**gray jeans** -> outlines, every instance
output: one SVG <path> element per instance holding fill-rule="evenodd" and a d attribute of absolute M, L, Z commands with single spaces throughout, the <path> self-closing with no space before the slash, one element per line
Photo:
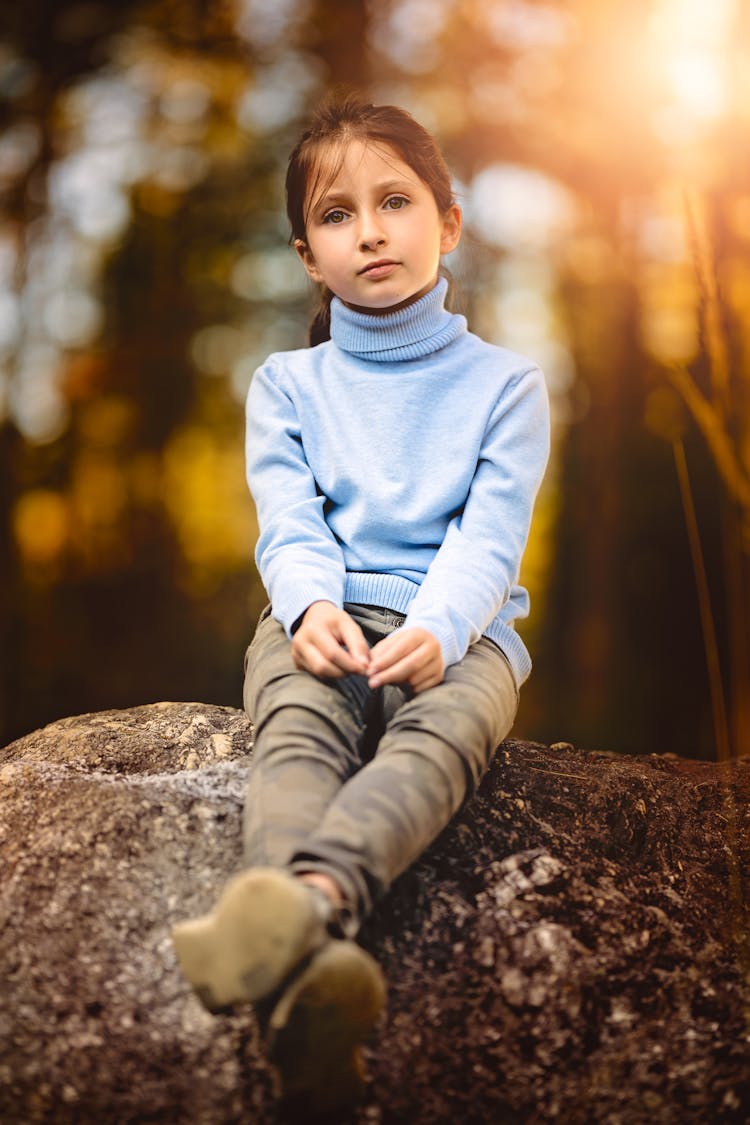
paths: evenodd
<path fill-rule="evenodd" d="M 244 706 L 255 727 L 255 742 L 244 814 L 245 856 L 247 864 L 286 867 L 296 872 L 321 871 L 334 878 L 344 893 L 343 926 L 348 936 L 354 936 L 371 906 L 440 833 L 481 780 L 499 744 L 511 728 L 518 706 L 518 690 L 504 654 L 490 639 L 480 637 L 460 662 L 449 667 L 442 683 L 415 696 L 407 686 L 390 685 L 372 691 L 362 675 L 323 680 L 293 666 L 289 639 L 268 608 L 262 615 L 245 660 Z M 403 622 L 403 615 L 378 607 L 347 605 L 346 609 L 359 624 L 371 646 Z"/>

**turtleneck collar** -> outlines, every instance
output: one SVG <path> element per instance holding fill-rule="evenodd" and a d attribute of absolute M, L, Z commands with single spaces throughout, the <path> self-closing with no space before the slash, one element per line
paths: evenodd
<path fill-rule="evenodd" d="M 434 288 L 417 301 L 395 312 L 382 315 L 367 314 L 349 308 L 335 296 L 331 304 L 331 338 L 338 347 L 364 360 L 379 362 L 389 362 L 421 358 L 436 351 L 450 343 L 467 330 L 465 317 L 445 311 L 444 303 L 448 287 L 447 279 L 441 277 Z"/>

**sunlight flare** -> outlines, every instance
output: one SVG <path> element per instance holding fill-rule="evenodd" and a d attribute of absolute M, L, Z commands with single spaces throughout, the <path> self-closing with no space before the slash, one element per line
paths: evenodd
<path fill-rule="evenodd" d="M 730 44 L 738 13 L 736 0 L 715 0 L 710 5 L 701 0 L 662 0 L 652 18 L 649 30 L 653 55 L 663 69 L 667 95 L 674 109 L 697 122 L 715 120 L 727 112 L 731 101 L 731 68 L 729 64 Z"/>

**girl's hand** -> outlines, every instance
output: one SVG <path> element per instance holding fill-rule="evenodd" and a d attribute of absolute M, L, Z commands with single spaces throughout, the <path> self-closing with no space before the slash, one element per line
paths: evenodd
<path fill-rule="evenodd" d="M 445 670 L 441 647 L 436 637 L 425 628 L 410 627 L 396 630 L 374 646 L 370 653 L 369 676 L 369 687 L 376 688 L 387 683 L 408 683 L 416 694 L 442 682 Z"/>
<path fill-rule="evenodd" d="M 291 641 L 292 658 L 296 667 L 307 671 L 318 677 L 338 678 L 348 674 L 365 674 L 369 669 L 370 651 L 361 629 L 351 616 L 328 601 L 319 601 L 311 604 L 306 611 Z"/>

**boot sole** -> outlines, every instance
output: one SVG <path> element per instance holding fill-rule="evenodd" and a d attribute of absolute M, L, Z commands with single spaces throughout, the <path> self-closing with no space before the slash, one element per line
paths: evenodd
<path fill-rule="evenodd" d="M 215 1013 L 239 1003 L 256 1001 L 271 994 L 299 962 L 326 940 L 325 930 L 306 888 L 290 875 L 275 869 L 257 868 L 242 873 L 228 883 L 213 911 L 207 915 L 175 925 L 172 932 L 173 943 L 182 972 L 205 1007 Z"/>
<path fill-rule="evenodd" d="M 277 1068 L 282 1113 L 296 1120 L 319 1120 L 356 1102 L 364 1093 L 365 1079 L 360 1043 L 375 1025 L 385 1006 L 386 988 L 382 972 L 374 959 L 353 941 L 332 941 L 316 954 L 307 968 L 288 988 L 271 1015 L 269 1029 L 269 1059 Z"/>

